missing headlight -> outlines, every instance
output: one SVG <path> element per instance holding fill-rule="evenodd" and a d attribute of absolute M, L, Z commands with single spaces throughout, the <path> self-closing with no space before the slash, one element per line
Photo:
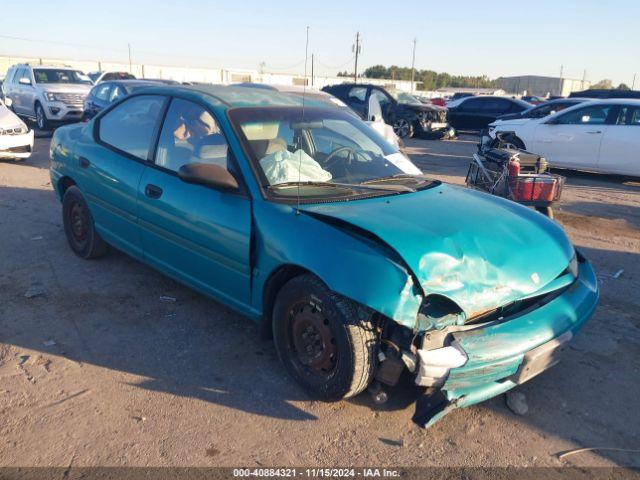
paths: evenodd
<path fill-rule="evenodd" d="M 466 320 L 466 316 L 460 307 L 453 301 L 441 295 L 429 295 L 424 300 L 418 314 L 418 331 L 427 331 L 435 329 L 439 330 L 452 325 L 464 325 Z"/>

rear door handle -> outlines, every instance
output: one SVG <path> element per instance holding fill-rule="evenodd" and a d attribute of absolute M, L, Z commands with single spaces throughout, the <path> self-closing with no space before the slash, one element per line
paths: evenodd
<path fill-rule="evenodd" d="M 145 195 L 150 198 L 157 199 L 161 197 L 163 192 L 163 190 L 159 187 L 155 185 L 151 184 L 147 184 L 145 187 Z"/>
<path fill-rule="evenodd" d="M 585 133 L 592 134 L 600 134 L 603 132 L 601 131 L 589 131 Z"/>
<path fill-rule="evenodd" d="M 81 168 L 87 168 L 90 166 L 90 162 L 87 158 L 83 157 L 79 157 L 79 164 Z"/>

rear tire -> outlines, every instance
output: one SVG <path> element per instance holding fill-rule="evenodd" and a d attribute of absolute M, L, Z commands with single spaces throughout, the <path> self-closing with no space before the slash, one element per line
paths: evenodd
<path fill-rule="evenodd" d="M 63 198 L 63 221 L 65 233 L 70 247 L 75 254 L 84 259 L 91 259 L 100 257 L 106 254 L 108 250 L 108 246 L 95 229 L 94 222 L 86 202 L 79 188 L 75 186 L 70 186 L 66 191 Z"/>
<path fill-rule="evenodd" d="M 354 396 L 365 390 L 374 377 L 378 342 L 372 319 L 372 312 L 331 291 L 316 277 L 309 273 L 294 278 L 283 286 L 277 297 L 273 313 L 273 330 L 276 349 L 286 369 L 302 387 L 321 399 L 335 401 Z"/>

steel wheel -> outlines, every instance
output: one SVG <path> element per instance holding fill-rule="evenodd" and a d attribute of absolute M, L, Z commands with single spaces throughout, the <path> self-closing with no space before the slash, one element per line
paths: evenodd
<path fill-rule="evenodd" d="M 405 138 L 411 136 L 412 130 L 412 125 L 408 120 L 404 119 L 399 119 L 394 122 L 393 127 L 394 133 L 401 138 Z"/>
<path fill-rule="evenodd" d="M 335 337 L 329 326 L 329 322 L 320 311 L 310 303 L 296 305 L 289 313 L 290 337 L 291 347 L 295 355 L 294 365 L 299 369 L 326 379 L 330 378 L 334 371 L 337 363 L 337 350 Z"/>
<path fill-rule="evenodd" d="M 373 378 L 377 357 L 378 342 L 375 329 L 370 321 L 372 313 L 362 309 L 352 302 L 332 292 L 316 277 L 310 274 L 305 274 L 293 278 L 280 289 L 273 310 L 273 333 L 277 352 L 286 369 L 303 387 L 318 397 L 333 401 L 354 396 L 365 389 Z"/>
<path fill-rule="evenodd" d="M 89 226 L 87 213 L 83 205 L 76 201 L 73 201 L 69 210 L 69 223 L 71 227 L 71 232 L 75 240 L 80 244 L 86 241 Z"/>
<path fill-rule="evenodd" d="M 76 185 L 68 187 L 63 197 L 63 221 L 65 233 L 70 247 L 77 255 L 85 259 L 96 258 L 102 256 L 107 252 L 108 246 L 96 231 L 91 213 L 87 204 L 82 194 Z"/>

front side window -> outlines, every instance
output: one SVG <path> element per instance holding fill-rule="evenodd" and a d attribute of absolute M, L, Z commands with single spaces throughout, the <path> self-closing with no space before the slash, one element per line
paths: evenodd
<path fill-rule="evenodd" d="M 420 188 L 431 182 L 422 177 L 420 170 L 405 156 L 394 148 L 367 125 L 352 115 L 336 109 L 306 108 L 303 115 L 299 108 L 283 107 L 265 107 L 261 108 L 239 108 L 230 111 L 230 117 L 246 146 L 263 187 L 274 196 L 295 197 L 299 193 L 301 198 L 353 196 L 364 194 L 388 194 L 399 189 L 405 191 Z"/>
<path fill-rule="evenodd" d="M 110 104 L 126 96 L 126 93 L 122 87 L 118 85 L 114 86 L 110 94 L 109 100 Z"/>
<path fill-rule="evenodd" d="M 190 101 L 175 98 L 171 103 L 164 121 L 157 149 L 155 163 L 164 168 L 176 172 L 184 165 L 191 163 L 214 164 L 228 169 L 228 145 L 214 117 L 203 107 Z"/>
<path fill-rule="evenodd" d="M 570 125 L 600 125 L 605 124 L 610 111 L 612 107 L 611 105 L 595 105 L 581 108 L 563 114 L 558 118 L 556 123 Z"/>
<path fill-rule="evenodd" d="M 79 71 L 68 69 L 50 69 L 52 68 L 42 69 L 37 68 L 33 70 L 35 82 L 39 84 L 51 84 L 55 83 L 76 84 L 92 84 L 90 78 Z"/>
<path fill-rule="evenodd" d="M 372 89 L 371 93 L 371 97 L 375 97 L 377 100 L 382 110 L 384 111 L 391 102 L 390 98 L 384 93 L 381 91 L 377 89 Z"/>
<path fill-rule="evenodd" d="M 99 120 L 98 133 L 100 141 L 116 149 L 142 160 L 148 160 L 155 129 L 159 119 L 165 99 L 165 97 L 154 95 L 143 95 L 133 97 L 117 106 L 106 114 Z"/>

